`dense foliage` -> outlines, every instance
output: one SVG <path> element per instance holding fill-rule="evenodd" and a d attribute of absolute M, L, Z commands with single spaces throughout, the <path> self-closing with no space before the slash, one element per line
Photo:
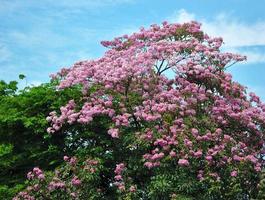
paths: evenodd
<path fill-rule="evenodd" d="M 262 180 L 262 171 L 264 163 L 264 146 L 265 106 L 254 93 L 247 95 L 245 87 L 233 81 L 231 75 L 226 72 L 226 68 L 237 62 L 245 60 L 245 57 L 230 53 L 222 53 L 220 49 L 222 42 L 222 38 L 211 38 L 200 30 L 200 25 L 196 22 L 181 24 L 169 24 L 165 22 L 162 26 L 153 25 L 147 30 L 143 28 L 137 33 L 116 38 L 112 41 L 105 41 L 101 43 L 109 49 L 101 59 L 78 62 L 68 69 L 64 69 L 52 78 L 60 83 L 58 87 L 61 91 L 74 88 L 82 92 L 78 98 L 72 99 L 58 111 L 52 111 L 46 119 L 52 124 L 47 130 L 52 136 L 66 136 L 67 140 L 62 140 L 72 147 L 71 157 L 64 156 L 65 163 L 53 173 L 44 174 L 38 167 L 28 174 L 29 185 L 25 191 L 19 193 L 14 199 L 172 199 L 261 199 L 264 195 L 264 180 Z"/>
<path fill-rule="evenodd" d="M 20 91 L 17 89 L 17 82 L 13 81 L 6 83 L 3 81 L 0 82 L 0 195 L 1 199 L 11 199 L 12 196 L 24 187 L 25 174 L 35 166 L 42 166 L 43 169 L 53 169 L 61 163 L 62 163 L 62 156 L 68 152 L 72 152 L 72 149 L 67 148 L 64 141 L 65 136 L 61 135 L 51 137 L 46 131 L 48 124 L 45 117 L 53 110 L 58 110 L 62 105 L 66 103 L 68 98 L 75 98 L 75 95 L 80 96 L 79 92 L 75 89 L 60 91 L 55 91 L 55 83 L 44 84 L 37 87 L 27 87 Z"/>

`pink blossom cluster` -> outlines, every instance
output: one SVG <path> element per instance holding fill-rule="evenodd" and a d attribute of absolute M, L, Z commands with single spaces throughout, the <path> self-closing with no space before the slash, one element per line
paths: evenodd
<path fill-rule="evenodd" d="M 238 173 L 237 172 L 236 170 L 235 170 L 231 172 L 231 176 L 234 177 L 236 177 Z"/>
<path fill-rule="evenodd" d="M 32 196 L 27 193 L 29 192 L 23 191 L 21 192 L 19 192 L 17 196 L 12 199 L 15 200 L 34 200 L 36 199 Z"/>
<path fill-rule="evenodd" d="M 74 176 L 72 180 L 71 181 L 71 182 L 73 186 L 77 186 L 81 185 L 81 180 L 76 176 Z"/>
<path fill-rule="evenodd" d="M 75 156 L 73 157 L 64 156 L 63 158 L 65 162 L 66 162 L 73 166 L 76 165 L 77 161 L 77 158 Z"/>
<path fill-rule="evenodd" d="M 52 181 L 49 183 L 48 188 L 49 191 L 59 190 L 63 190 L 66 189 L 66 185 L 65 182 L 60 180 L 59 178 L 55 177 L 54 177 Z"/>
<path fill-rule="evenodd" d="M 33 171 L 28 172 L 27 177 L 28 180 L 32 180 L 32 179 L 36 178 L 40 180 L 44 180 L 45 178 L 45 176 L 43 172 L 40 168 L 36 167 L 32 170 Z"/>
<path fill-rule="evenodd" d="M 48 128 L 47 131 L 50 133 L 54 133 L 54 132 L 59 130 L 62 126 L 62 124 L 66 121 L 70 124 L 72 124 L 77 118 L 79 114 L 74 112 L 75 106 L 75 102 L 72 100 L 70 100 L 68 104 L 65 106 L 60 108 L 61 114 L 61 116 L 59 117 L 56 116 L 56 112 L 52 112 L 49 114 L 51 115 L 46 118 L 48 122 L 54 121 L 53 122 L 53 127 Z"/>
<path fill-rule="evenodd" d="M 80 195 L 80 189 L 83 185 L 88 183 L 85 177 L 82 176 L 86 175 L 86 176 L 90 175 L 90 181 L 95 179 L 91 178 L 91 176 L 97 176 L 98 167 L 100 162 L 96 159 L 87 158 L 85 161 L 81 161 L 75 157 L 64 156 L 63 158 L 66 163 L 62 168 L 56 169 L 53 174 L 47 173 L 45 176 L 42 170 L 36 167 L 31 171 L 27 174 L 29 181 L 29 186 L 23 191 L 17 194 L 12 200 L 34 200 L 41 196 L 41 198 L 49 199 L 53 199 L 58 193 L 62 193 L 65 199 L 79 199 Z M 92 184 L 95 185 L 95 183 Z"/>
<path fill-rule="evenodd" d="M 119 163 L 121 164 L 117 164 L 114 173 L 115 171 L 115 175 L 114 179 L 115 179 L 114 185 L 116 185 L 120 191 L 124 191 L 125 189 L 125 185 L 123 179 L 122 174 L 125 169 L 125 164 L 123 163 Z"/>
<path fill-rule="evenodd" d="M 186 159 L 179 159 L 178 164 L 181 166 L 188 166 L 189 165 L 189 161 Z"/>
<path fill-rule="evenodd" d="M 247 95 L 245 87 L 232 80 L 232 76 L 224 70 L 229 66 L 240 61 L 244 61 L 246 57 L 236 54 L 220 52 L 220 48 L 223 42 L 222 38 L 211 38 L 200 29 L 200 23 L 194 22 L 179 24 L 171 24 L 164 22 L 161 26 L 153 25 L 148 29 L 143 28 L 137 33 L 116 38 L 112 41 L 103 41 L 102 44 L 109 49 L 101 59 L 78 62 L 65 72 L 63 78 L 60 71 L 58 76 L 61 80 L 59 87 L 61 89 L 70 87 L 74 85 L 81 85 L 83 94 L 82 98 L 81 109 L 77 110 L 75 104 L 72 100 L 65 106 L 61 108 L 61 113 L 52 112 L 48 118 L 52 125 L 47 131 L 54 133 L 60 129 L 64 123 L 75 123 L 88 124 L 97 116 L 104 115 L 109 117 L 112 122 L 107 133 L 113 138 L 119 138 L 126 133 L 125 128 L 132 127 L 137 129 L 136 137 L 150 145 L 150 151 L 143 152 L 144 164 L 149 169 L 161 166 L 165 162 L 175 160 L 179 167 L 194 167 L 200 179 L 205 175 L 218 179 L 220 169 L 228 166 L 234 171 L 243 163 L 250 165 L 257 172 L 261 171 L 264 164 L 263 158 L 265 153 L 264 144 L 265 106 L 253 92 Z M 122 178 L 118 172 L 116 179 Z M 97 91 L 89 90 L 95 86 Z M 192 164 L 200 162 L 200 166 Z"/>
<path fill-rule="evenodd" d="M 60 71 L 55 74 L 51 74 L 50 76 L 53 80 L 59 77 L 62 78 L 69 73 L 70 69 L 66 68 L 62 68 Z"/>

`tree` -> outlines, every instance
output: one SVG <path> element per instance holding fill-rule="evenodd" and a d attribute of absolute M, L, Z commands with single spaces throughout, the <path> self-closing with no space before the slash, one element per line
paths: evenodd
<path fill-rule="evenodd" d="M 80 95 L 77 89 L 72 89 L 61 91 L 55 91 L 55 82 L 41 85 L 36 87 L 28 87 L 18 92 L 17 82 L 13 81 L 9 83 L 2 81 L 0 83 L 0 170 L 0 195 L 1 199 L 10 199 L 20 190 L 25 187 L 24 182 L 26 172 L 33 168 L 35 166 L 42 166 L 43 169 L 48 170 L 52 170 L 62 162 L 62 156 L 67 152 L 72 152 L 65 144 L 63 135 L 55 135 L 51 137 L 46 131 L 49 125 L 46 120 L 46 116 L 53 110 L 59 110 L 60 106 L 64 105 L 69 98 L 75 98 L 76 94 Z"/>
<path fill-rule="evenodd" d="M 57 112 L 51 112 L 47 118 L 51 125 L 47 132 L 53 135 L 67 134 L 71 138 L 79 138 L 69 143 L 76 146 L 75 153 L 81 163 L 74 162 L 74 169 L 68 170 L 67 165 L 61 165 L 62 169 L 44 178 L 34 171 L 30 175 L 30 184 L 37 184 L 37 189 L 30 188 L 18 195 L 16 199 L 36 197 L 40 199 L 53 199 L 57 197 L 68 199 L 98 199 L 97 192 L 101 192 L 101 199 L 252 199 L 257 197 L 264 155 L 265 106 L 254 93 L 247 95 L 245 87 L 233 81 L 226 69 L 237 62 L 245 60 L 245 56 L 229 53 L 223 53 L 219 50 L 223 42 L 221 38 L 211 38 L 200 30 L 200 23 L 169 24 L 165 21 L 162 26 L 153 25 L 147 30 L 143 28 L 137 33 L 116 38 L 112 41 L 103 41 L 102 44 L 109 49 L 101 59 L 78 62 L 68 69 L 64 69 L 53 78 L 60 80 L 59 90 L 75 87 L 79 88 L 83 95 L 79 99 L 71 100 Z M 87 159 L 99 162 L 93 182 L 89 182 L 83 171 Z M 74 180 L 79 180 L 79 190 L 75 188 Z M 52 187 L 59 182 L 63 187 Z M 93 194 L 84 194 L 90 190 Z M 66 157 L 67 163 L 71 158 Z"/>

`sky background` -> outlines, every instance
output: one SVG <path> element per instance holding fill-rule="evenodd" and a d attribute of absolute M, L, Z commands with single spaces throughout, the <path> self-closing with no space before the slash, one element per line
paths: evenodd
<path fill-rule="evenodd" d="M 61 67 L 68 67 L 77 61 L 101 57 L 106 49 L 100 45 L 100 40 L 109 40 L 116 36 L 127 34 L 137 31 L 142 26 L 146 27 L 155 23 L 159 24 L 166 20 L 170 22 L 186 22 L 192 20 L 201 21 L 203 30 L 211 36 L 223 36 L 225 44 L 222 50 L 226 51 L 240 53 L 248 57 L 248 61 L 234 65 L 229 69 L 235 80 L 248 87 L 250 91 L 254 91 L 265 101 L 265 7 L 265 0 L 168 0 L 62 0 L 58 1 L 50 0 L 0 0 L 0 79 L 7 81 L 18 80 L 18 74 L 26 74 L 28 83 L 36 85 L 49 81 L 49 74 L 57 72 Z"/>

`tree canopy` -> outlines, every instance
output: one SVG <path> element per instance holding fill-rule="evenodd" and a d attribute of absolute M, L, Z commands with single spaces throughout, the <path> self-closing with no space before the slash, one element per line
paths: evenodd
<path fill-rule="evenodd" d="M 55 83 L 49 83 L 34 87 L 27 87 L 22 90 L 18 90 L 16 81 L 12 81 L 8 83 L 1 81 L 0 84 L 0 165 L 0 197 L 3 199 L 10 199 L 19 190 L 24 187 L 24 181 L 26 172 L 30 170 L 35 166 L 42 166 L 43 169 L 48 170 L 52 170 L 62 162 L 62 156 L 67 152 L 72 152 L 65 144 L 64 140 L 65 136 L 55 136 L 51 137 L 46 131 L 48 124 L 46 117 L 52 110 L 59 110 L 60 106 L 66 103 L 67 99 L 75 97 L 79 92 L 74 89 L 59 91 L 55 90 Z"/>
<path fill-rule="evenodd" d="M 79 62 L 53 76 L 53 80 L 59 83 L 56 92 L 75 90 L 76 96 L 65 96 L 68 102 L 58 109 L 54 109 L 47 117 L 50 126 L 47 130 L 51 138 L 57 137 L 56 141 L 71 149 L 71 151 L 63 151 L 65 164 L 60 165 L 54 172 L 45 172 L 37 167 L 28 173 L 28 187 L 13 199 L 163 199 L 262 199 L 264 195 L 264 184 L 262 178 L 262 171 L 264 163 L 264 146 L 265 106 L 254 93 L 247 94 L 245 87 L 234 81 L 226 69 L 235 63 L 246 60 L 244 56 L 220 51 L 223 38 L 212 38 L 202 31 L 199 23 L 169 24 L 165 21 L 161 26 L 153 25 L 148 29 L 143 28 L 137 33 L 116 38 L 111 41 L 103 41 L 102 44 L 109 49 L 102 57 L 98 59 Z M 35 112 L 42 112 L 29 107 Z"/>

